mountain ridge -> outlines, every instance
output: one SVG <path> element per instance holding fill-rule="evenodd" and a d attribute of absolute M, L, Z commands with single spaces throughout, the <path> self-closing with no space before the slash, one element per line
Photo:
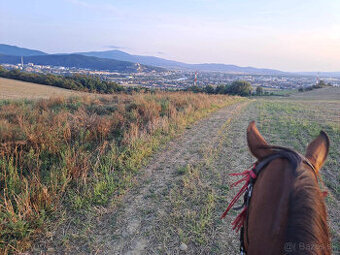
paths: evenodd
<path fill-rule="evenodd" d="M 231 72 L 240 73 L 267 74 L 285 74 L 285 72 L 278 70 L 265 68 L 245 67 L 241 67 L 236 65 L 215 63 L 189 64 L 177 61 L 164 59 L 162 58 L 151 56 L 134 55 L 118 50 L 110 50 L 106 51 L 101 51 L 79 52 L 77 54 L 100 57 L 105 58 L 109 58 L 127 61 L 137 62 L 142 64 L 155 66 L 172 69 L 185 69 L 193 71 Z"/>
<path fill-rule="evenodd" d="M 79 68 L 96 70 L 124 72 L 137 72 L 138 67 L 148 71 L 156 70 L 157 71 L 161 71 L 161 68 L 156 67 L 152 67 L 144 65 L 138 66 L 134 63 L 130 62 L 111 59 L 100 58 L 87 56 L 78 54 L 48 54 L 50 55 L 27 56 L 23 58 L 24 63 L 32 63 L 37 65 L 41 65 L 62 66 L 72 68 L 72 67 Z M 21 56 L 0 55 L 0 63 L 17 64 L 21 62 Z"/>
<path fill-rule="evenodd" d="M 11 45 L 4 44 L 0 44 L 0 54 L 6 55 L 19 56 L 27 56 L 42 55 L 46 55 L 48 54 L 44 52 L 39 50 L 34 50 Z"/>

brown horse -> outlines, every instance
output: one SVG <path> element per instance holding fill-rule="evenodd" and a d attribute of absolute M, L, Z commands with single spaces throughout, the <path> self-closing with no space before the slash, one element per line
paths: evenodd
<path fill-rule="evenodd" d="M 258 160 L 251 171 L 247 171 L 247 176 L 242 179 L 247 181 L 245 188 L 245 201 L 244 210 L 238 218 L 236 223 L 237 227 L 242 227 L 241 234 L 241 246 L 243 245 L 244 254 L 253 255 L 286 254 L 331 254 L 330 237 L 327 222 L 327 216 L 324 198 L 324 194 L 319 187 L 319 171 L 326 159 L 329 147 L 329 140 L 327 134 L 321 131 L 319 136 L 308 145 L 306 155 L 303 156 L 292 150 L 282 147 L 270 146 L 261 135 L 252 121 L 247 128 L 247 140 L 250 151 Z"/>

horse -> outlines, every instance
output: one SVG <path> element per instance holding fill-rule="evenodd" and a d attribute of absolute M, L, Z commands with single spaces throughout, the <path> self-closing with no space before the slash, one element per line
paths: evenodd
<path fill-rule="evenodd" d="M 317 254 L 327 255 L 331 254 L 330 236 L 327 221 L 327 215 L 325 203 L 325 192 L 320 189 L 321 181 L 319 172 L 327 157 L 330 143 L 327 134 L 321 131 L 318 137 L 308 145 L 305 156 L 291 149 L 283 147 L 269 145 L 259 132 L 253 120 L 247 128 L 247 141 L 250 152 L 257 160 L 253 167 L 245 172 L 232 175 L 242 175 L 242 179 L 235 183 L 236 185 L 245 180 L 245 184 L 222 216 L 223 218 L 234 205 L 240 196 L 244 193 L 244 202 L 242 206 L 243 210 L 233 223 L 235 230 L 241 229 L 240 237 L 241 245 L 240 249 L 241 254 L 254 255 L 290 254 L 299 255 Z"/>

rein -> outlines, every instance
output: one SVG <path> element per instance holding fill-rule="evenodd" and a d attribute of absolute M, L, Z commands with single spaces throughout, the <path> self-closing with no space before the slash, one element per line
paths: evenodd
<path fill-rule="evenodd" d="M 278 158 L 283 158 L 288 159 L 292 164 L 293 158 L 300 164 L 302 162 L 306 163 L 312 170 L 318 182 L 319 182 L 317 172 L 313 166 L 308 159 L 301 155 L 296 152 L 289 149 L 278 147 L 273 147 L 273 149 L 280 150 L 268 156 L 260 161 L 255 162 L 251 168 L 240 173 L 233 173 L 229 175 L 234 176 L 243 176 L 241 179 L 231 184 L 231 187 L 234 187 L 243 182 L 244 184 L 236 195 L 229 204 L 226 210 L 222 215 L 221 218 L 224 218 L 239 199 L 244 193 L 244 200 L 242 205 L 233 209 L 234 210 L 242 210 L 232 223 L 233 229 L 237 232 L 241 229 L 240 236 L 240 254 L 242 255 L 246 254 L 244 243 L 244 223 L 248 220 L 249 210 L 249 206 L 252 195 L 253 188 L 257 178 L 263 169 L 272 161 Z M 248 232 L 246 232 L 247 240 L 248 242 Z"/>

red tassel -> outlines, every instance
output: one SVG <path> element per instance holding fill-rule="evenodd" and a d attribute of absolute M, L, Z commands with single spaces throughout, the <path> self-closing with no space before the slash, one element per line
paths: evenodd
<path fill-rule="evenodd" d="M 247 211 L 247 206 L 245 206 L 242 211 L 236 218 L 233 222 L 232 224 L 233 226 L 233 230 L 237 229 L 236 230 L 236 232 L 238 232 L 242 226 L 243 226 L 246 219 Z"/>
<path fill-rule="evenodd" d="M 322 191 L 322 194 L 325 199 L 328 195 L 328 191 Z"/>
<path fill-rule="evenodd" d="M 249 170 L 247 170 L 241 173 L 234 173 L 229 175 L 234 176 L 244 176 L 244 177 L 237 181 L 231 184 L 231 188 L 236 186 L 242 182 L 245 182 L 241 189 L 240 190 L 232 200 L 229 204 L 226 210 L 222 215 L 221 218 L 224 218 L 239 199 L 242 195 L 247 189 L 250 182 L 251 178 L 256 179 L 256 175 L 253 171 L 256 165 L 254 163 L 254 166 Z M 242 211 L 236 218 L 232 223 L 233 227 L 233 231 L 235 228 L 237 233 L 239 230 L 244 224 L 246 218 L 247 212 L 247 206 L 245 206 Z"/>

